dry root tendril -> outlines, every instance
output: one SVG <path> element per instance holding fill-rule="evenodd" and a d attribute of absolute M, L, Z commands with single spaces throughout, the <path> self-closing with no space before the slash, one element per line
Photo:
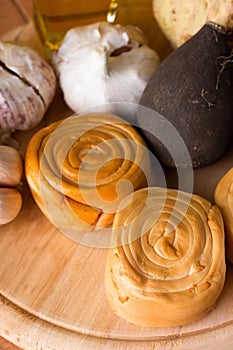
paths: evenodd
<path fill-rule="evenodd" d="M 217 104 L 214 103 L 209 101 L 206 96 L 208 93 L 208 92 L 203 89 L 205 88 L 202 88 L 201 92 L 201 96 L 203 100 L 207 103 L 208 108 L 215 107 L 217 107 Z"/>
<path fill-rule="evenodd" d="M 220 67 L 220 69 L 217 76 L 216 89 L 217 91 L 219 88 L 220 84 L 220 80 L 221 76 L 225 69 L 229 68 L 229 65 L 230 67 L 232 63 L 233 65 L 233 49 L 231 49 L 230 55 L 227 57 L 223 56 L 219 56 L 217 59 L 217 63 Z M 218 62 L 221 60 L 222 60 L 222 62 Z"/>

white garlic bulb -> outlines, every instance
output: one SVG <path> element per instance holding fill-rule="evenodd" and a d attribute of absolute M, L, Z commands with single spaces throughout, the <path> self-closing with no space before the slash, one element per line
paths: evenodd
<path fill-rule="evenodd" d="M 15 219 L 16 217 L 19 213 L 21 209 L 22 205 L 22 198 L 21 193 L 17 190 L 13 188 L 0 188 L 0 225 L 3 225 L 8 223 Z"/>
<path fill-rule="evenodd" d="M 64 98 L 67 104 L 73 111 L 78 112 L 87 108 L 111 102 L 120 102 L 139 103 L 143 91 L 151 75 L 155 70 L 159 63 L 159 58 L 156 52 L 148 47 L 146 41 L 145 36 L 139 28 L 132 26 L 113 25 L 105 22 L 99 22 L 86 26 L 74 28 L 68 31 L 63 41 L 57 54 L 54 59 L 54 63 L 59 75 L 60 84 L 64 94 Z"/>
<path fill-rule="evenodd" d="M 152 0 L 153 13 L 155 18 L 166 36 L 173 46 L 175 48 L 181 45 L 197 32 L 207 21 L 212 21 L 224 27 L 228 30 L 233 30 L 233 0 L 157 0 Z"/>
<path fill-rule="evenodd" d="M 22 177 L 23 171 L 23 165 L 22 158 L 19 152 L 15 149 L 11 147 L 3 145 L 0 145 L 0 186 L 12 187 L 17 186 L 20 182 Z"/>
<path fill-rule="evenodd" d="M 55 74 L 51 66 L 35 51 L 29 47 L 13 43 L 0 42 L 0 135 L 6 133 L 10 133 L 16 130 L 27 130 L 37 125 L 42 119 L 49 104 L 52 100 L 55 94 L 56 82 Z"/>

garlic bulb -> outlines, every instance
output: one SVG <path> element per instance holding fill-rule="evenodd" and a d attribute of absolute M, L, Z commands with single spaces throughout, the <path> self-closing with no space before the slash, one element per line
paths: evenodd
<path fill-rule="evenodd" d="M 14 43 L 6 43 L 0 41 L 0 135 L 12 132 L 16 130 L 27 130 L 37 125 L 42 119 L 49 104 L 54 97 L 56 85 L 56 78 L 53 70 L 47 62 L 36 52 L 31 48 Z"/>
<path fill-rule="evenodd" d="M 222 26 L 227 29 L 232 30 L 233 28 L 233 0 L 157 0 L 153 0 L 152 3 L 154 16 L 163 31 L 175 49 L 182 44 L 192 36 L 208 21 L 212 21 Z"/>
<path fill-rule="evenodd" d="M 73 111 L 78 112 L 87 108 L 111 102 L 121 102 L 138 103 L 147 82 L 159 63 L 159 58 L 156 52 L 148 47 L 144 35 L 139 28 L 132 26 L 113 25 L 105 22 L 99 22 L 90 25 L 71 29 L 67 33 L 54 60 L 55 66 L 58 72 L 61 87 L 63 91 L 65 100 L 68 105 Z"/>
<path fill-rule="evenodd" d="M 19 212 L 21 208 L 22 204 L 22 197 L 20 193 L 20 192 L 15 189 L 11 188 L 0 188 L 0 225 L 3 225 L 8 223 L 15 219 Z"/>
<path fill-rule="evenodd" d="M 22 177 L 23 169 L 22 159 L 20 153 L 16 150 L 13 148 L 8 146 L 0 145 L 0 186 L 12 187 L 17 186 L 20 182 Z"/>

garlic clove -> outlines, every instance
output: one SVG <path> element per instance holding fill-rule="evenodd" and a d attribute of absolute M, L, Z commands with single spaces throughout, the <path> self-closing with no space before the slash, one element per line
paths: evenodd
<path fill-rule="evenodd" d="M 114 25 L 103 22 L 99 22 L 86 26 L 74 28 L 68 31 L 61 45 L 57 54 L 54 58 L 54 64 L 57 70 L 62 91 L 67 105 L 74 111 L 78 113 L 90 107 L 117 102 L 125 102 L 137 104 L 150 77 L 157 67 L 159 63 L 159 58 L 156 52 L 147 46 L 147 42 L 143 33 L 139 28 L 132 26 Z"/>
<path fill-rule="evenodd" d="M 0 225 L 3 225 L 8 223 L 14 220 L 19 213 L 21 209 L 22 205 L 22 197 L 20 193 L 20 192 L 15 189 L 9 188 L 0 188 Z"/>
<path fill-rule="evenodd" d="M 17 186 L 20 182 L 22 177 L 23 171 L 23 167 L 22 158 L 19 152 L 15 149 L 9 146 L 5 146 L 1 145 L 0 148 L 0 186 L 2 187 L 6 186 L 8 187 L 12 187 Z"/>

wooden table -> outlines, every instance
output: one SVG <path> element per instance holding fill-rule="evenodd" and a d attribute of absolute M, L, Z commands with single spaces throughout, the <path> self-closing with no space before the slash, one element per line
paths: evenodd
<path fill-rule="evenodd" d="M 0 0 L 0 36 L 16 27 L 27 23 L 31 20 L 32 16 L 32 0 Z M 19 349 L 19 348 L 10 343 L 0 336 L 0 349 L 13 350 Z"/>
<path fill-rule="evenodd" d="M 113 349 L 120 350 L 133 350 L 146 349 L 150 350 L 157 349 L 167 350 L 174 349 L 181 350 L 206 349 L 219 348 L 224 347 L 224 350 L 228 350 L 232 349 L 233 341 L 233 327 L 232 323 L 226 324 L 222 327 L 210 328 L 207 332 L 185 337 L 181 334 L 177 334 L 167 340 L 162 336 L 161 340 L 151 341 L 132 341 L 108 339 L 104 339 L 100 337 L 90 336 L 72 331 L 69 331 L 63 328 L 49 323 L 24 311 L 0 295 L 0 349 L 3 350 L 7 349 L 12 350 L 21 349 L 66 350 L 90 350 L 103 349 L 109 350 Z M 0 0 L 0 35 L 13 30 L 17 32 L 14 28 L 29 23 L 32 17 L 32 0 Z M 19 347 L 9 343 L 6 339 L 10 340 Z M 207 176 L 211 171 L 207 169 Z"/>

